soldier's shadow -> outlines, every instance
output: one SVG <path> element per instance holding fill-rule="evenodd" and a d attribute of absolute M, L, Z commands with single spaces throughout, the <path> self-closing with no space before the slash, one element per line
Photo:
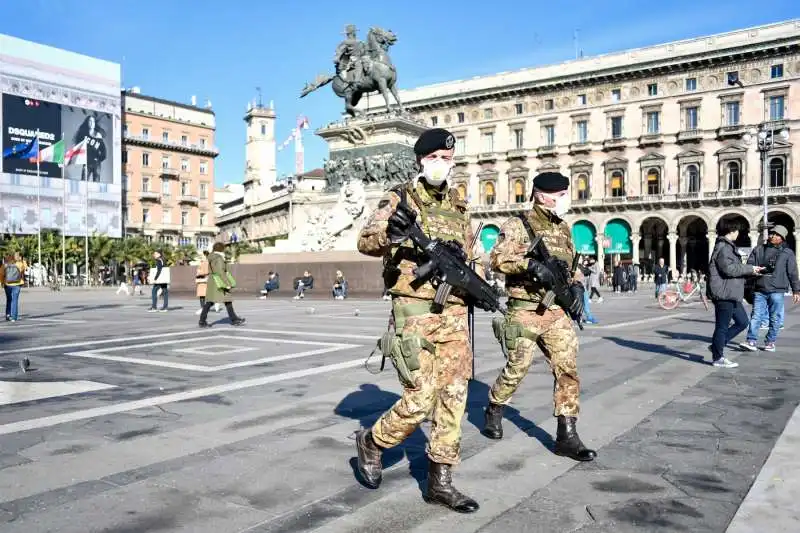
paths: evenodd
<path fill-rule="evenodd" d="M 361 384 L 358 391 L 352 392 L 342 399 L 334 410 L 334 414 L 358 420 L 362 428 L 371 427 L 385 411 L 389 409 L 400 398 L 398 394 L 380 389 L 376 384 Z M 382 463 L 385 470 L 396 464 L 405 458 L 408 460 L 410 473 L 423 491 L 427 478 L 427 458 L 425 452 L 427 439 L 422 429 L 418 428 L 399 445 L 384 451 Z M 349 462 L 354 476 L 359 483 L 365 486 L 357 472 L 357 457 L 353 456 Z M 355 454 L 355 442 L 352 450 Z"/>
<path fill-rule="evenodd" d="M 484 428 L 484 411 L 488 403 L 489 386 L 481 381 L 471 380 L 469 384 L 467 411 L 467 420 L 480 431 Z M 550 434 L 541 428 L 534 422 L 526 418 L 515 408 L 511 406 L 505 406 L 503 423 L 510 422 L 516 426 L 523 432 L 539 441 L 543 446 L 552 452 L 554 448 L 555 442 Z M 483 437 L 488 441 L 488 437 Z"/>

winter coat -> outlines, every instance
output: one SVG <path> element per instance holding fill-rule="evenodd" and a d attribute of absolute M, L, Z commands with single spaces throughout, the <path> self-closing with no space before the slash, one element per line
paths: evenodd
<path fill-rule="evenodd" d="M 217 286 L 212 275 L 209 276 L 206 292 L 206 298 L 207 302 L 220 303 L 225 303 L 234 301 L 230 290 L 226 291 Z M 224 282 L 226 278 L 225 274 L 228 270 L 228 266 L 224 254 L 218 252 L 214 252 L 209 255 L 209 263 L 210 273 L 218 275 Z"/>
<path fill-rule="evenodd" d="M 754 275 L 753 266 L 743 264 L 740 256 L 737 251 L 734 243 L 724 237 L 718 237 L 713 251 L 708 270 L 707 297 L 713 300 L 740 301 L 744 300 L 745 284 L 745 277 Z"/>

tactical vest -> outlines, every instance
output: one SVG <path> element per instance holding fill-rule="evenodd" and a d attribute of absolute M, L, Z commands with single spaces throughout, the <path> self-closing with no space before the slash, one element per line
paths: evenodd
<path fill-rule="evenodd" d="M 450 240 L 458 242 L 466 250 L 468 245 L 466 241 L 469 222 L 469 218 L 466 212 L 466 205 L 458 196 L 457 191 L 450 189 L 441 201 L 434 199 L 424 188 L 422 184 L 413 182 L 400 185 L 390 189 L 408 203 L 418 214 L 418 221 L 425 234 L 431 239 Z M 424 256 L 409 239 L 398 245 L 394 246 L 384 260 L 384 280 L 391 294 L 427 299 L 433 299 L 436 290 L 429 280 L 422 284 L 415 283 L 414 268 L 425 262 Z M 464 303 L 462 295 L 455 289 L 447 302 Z"/>
<path fill-rule="evenodd" d="M 547 212 L 535 206 L 530 212 L 522 215 L 527 219 L 535 236 L 542 236 L 545 245 L 550 255 L 564 261 L 570 266 L 573 261 L 575 252 L 570 230 L 566 223 L 562 221 L 558 222 L 554 221 Z M 548 292 L 541 284 L 532 280 L 530 274 L 506 275 L 506 290 L 510 298 L 537 302 Z M 530 237 L 524 229 L 526 236 L 525 242 L 530 244 Z"/>

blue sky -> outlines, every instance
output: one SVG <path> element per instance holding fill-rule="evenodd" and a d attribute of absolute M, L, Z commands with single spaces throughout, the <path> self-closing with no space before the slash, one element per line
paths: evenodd
<path fill-rule="evenodd" d="M 289 135 L 299 114 L 309 117 L 312 130 L 305 132 L 306 170 L 320 165 L 327 154 L 326 144 L 311 131 L 339 117 L 344 107 L 328 86 L 300 100 L 299 93 L 306 82 L 331 70 L 333 53 L 346 23 L 357 24 L 362 39 L 373 24 L 394 30 L 399 40 L 391 50 L 402 88 L 563 61 L 574 57 L 573 31 L 577 28 L 580 46 L 588 56 L 800 17 L 798 0 L 773 0 L 765 4 L 751 0 L 672 0 L 656 3 L 627 0 L 596 2 L 516 0 L 441 2 L 397 2 L 313 0 L 217 1 L 207 0 L 139 0 L 132 2 L 89 0 L 34 0 L 25 5 L 26 15 L 10 16 L 6 7 L 0 23 L 2 33 L 122 63 L 123 87 L 141 86 L 143 93 L 188 103 L 194 94 L 202 104 L 209 97 L 217 116 L 217 143 L 221 150 L 216 169 L 216 184 L 241 182 L 244 166 L 244 113 L 247 102 L 256 97 L 256 86 L 261 87 L 264 101 L 274 100 L 278 118 L 275 132 L 279 142 Z M 294 165 L 293 147 L 278 153 L 278 173 L 290 173 Z M 12 1 L 0 0 L 0 7 Z"/>

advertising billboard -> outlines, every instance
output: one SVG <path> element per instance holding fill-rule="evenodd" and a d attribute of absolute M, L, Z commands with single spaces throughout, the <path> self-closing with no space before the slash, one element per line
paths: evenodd
<path fill-rule="evenodd" d="M 121 179 L 114 174 L 119 165 L 114 148 L 115 119 L 111 114 L 17 95 L 1 94 L 0 110 L 1 142 L 3 156 L 0 169 L 0 233 L 23 234 L 36 233 L 39 228 L 63 231 L 72 237 L 96 233 L 118 238 L 122 235 L 121 212 Z"/>

